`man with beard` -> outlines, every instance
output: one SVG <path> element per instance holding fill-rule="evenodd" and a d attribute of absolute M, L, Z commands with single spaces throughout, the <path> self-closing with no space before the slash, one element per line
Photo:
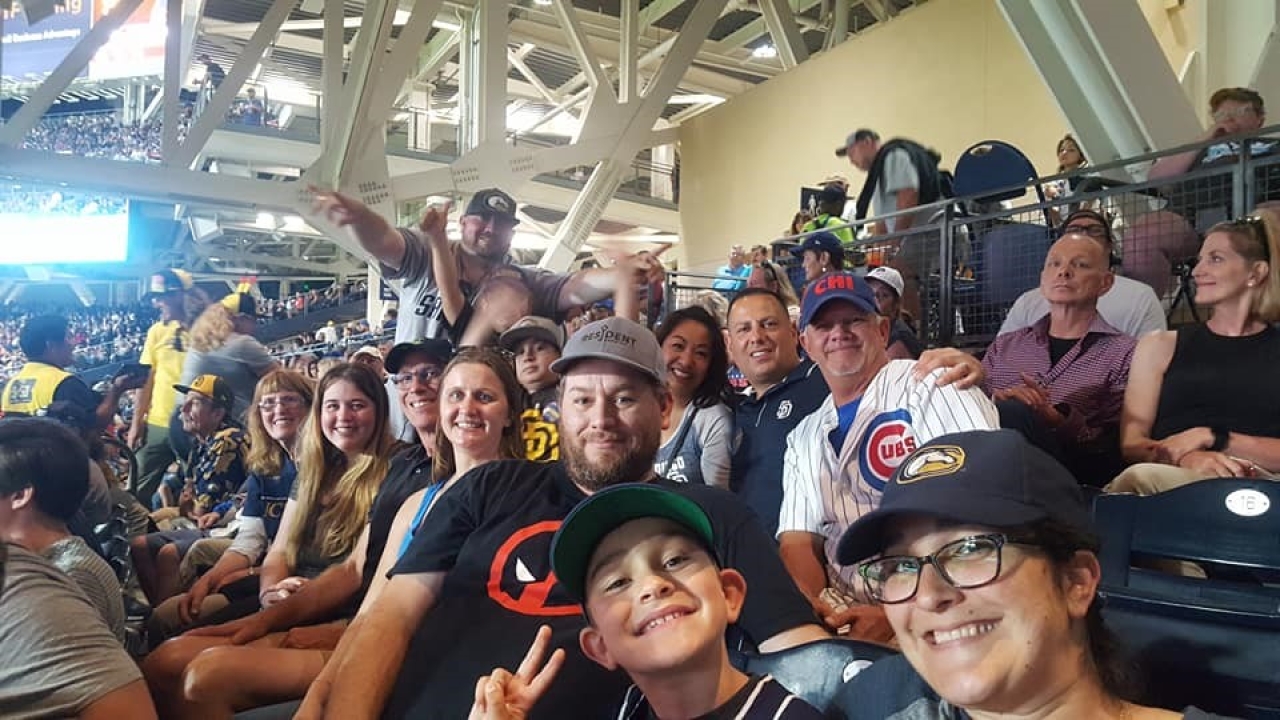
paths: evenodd
<path fill-rule="evenodd" d="M 373 604 L 353 623 L 320 678 L 313 685 L 297 718 L 401 717 L 450 719 L 467 717 L 477 678 L 497 667 L 516 667 L 524 653 L 526 640 L 544 623 L 552 628 L 554 645 L 568 652 L 561 677 L 530 715 L 534 718 L 598 717 L 617 706 L 629 682 L 624 675 L 606 671 L 581 654 L 577 634 L 586 625 L 579 607 L 550 571 L 549 547 L 556 529 L 580 500 L 601 489 L 632 480 L 662 483 L 696 502 L 712 520 L 718 558 L 743 573 L 751 590 L 733 634 L 735 640 L 770 652 L 825 636 L 810 607 L 787 576 L 772 543 L 752 512 L 733 495 L 709 486 L 669 483 L 653 476 L 652 465 L 673 400 L 665 387 L 663 353 L 652 334 L 634 321 L 615 317 L 589 324 L 569 339 L 553 370 L 561 374 L 561 462 L 550 465 L 508 460 L 484 465 L 461 480 L 455 490 L 440 499 Z"/>
<path fill-rule="evenodd" d="M 418 228 L 396 228 L 359 201 L 336 192 L 318 192 L 314 208 L 337 226 L 350 228 L 357 242 L 378 261 L 380 273 L 387 279 L 403 281 L 395 338 L 397 343 L 414 339 L 475 338 L 466 328 L 473 321 L 488 329 L 489 337 L 473 344 L 487 344 L 495 333 L 505 332 L 520 317 L 528 314 L 557 319 L 564 311 L 612 297 L 616 288 L 628 287 L 643 279 L 649 283 L 662 274 L 661 264 L 651 256 L 620 256 L 613 268 L 586 269 L 570 274 L 559 274 L 540 269 L 514 265 L 509 252 L 517 223 L 516 202 L 503 191 L 493 188 L 475 192 L 459 220 L 461 239 L 454 243 L 446 235 L 449 206 L 428 208 Z M 455 262 L 450 278 L 440 278 L 433 261 L 433 247 L 449 249 Z M 460 292 L 463 305 L 452 323 L 446 319 L 446 303 Z M 394 402 L 392 406 L 392 429 L 403 439 L 409 439 Z M 511 307 L 523 308 L 512 316 Z"/>

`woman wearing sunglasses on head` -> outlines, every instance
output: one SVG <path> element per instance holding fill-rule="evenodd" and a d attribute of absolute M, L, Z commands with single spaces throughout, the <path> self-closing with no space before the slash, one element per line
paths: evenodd
<path fill-rule="evenodd" d="M 1275 370 L 1280 364 L 1280 332 L 1274 325 L 1280 318 L 1280 217 L 1273 211 L 1260 210 L 1248 218 L 1216 224 L 1206 236 L 1193 272 L 1196 304 L 1212 312 L 1207 323 L 1143 336 L 1134 352 L 1121 418 L 1121 447 L 1125 460 L 1133 464 L 1105 488 L 1110 492 L 1131 492 L 1150 495 L 1203 479 L 1218 477 L 1272 477 L 1280 468 L 1280 386 Z"/>
<path fill-rule="evenodd" d="M 869 595 L 882 605 L 904 655 L 883 660 L 860 673 L 841 696 L 858 699 L 842 710 L 849 720 L 993 720 L 999 718 L 1049 718 L 1106 720 L 1209 720 L 1218 717 L 1190 707 L 1181 713 L 1131 703 L 1132 673 L 1120 657 L 1117 640 L 1103 624 L 1098 588 L 1101 572 L 1088 508 L 1072 474 L 1013 430 L 965 432 L 939 437 L 907 457 L 885 489 L 880 508 L 854 522 L 837 547 L 840 564 L 857 564 Z"/>

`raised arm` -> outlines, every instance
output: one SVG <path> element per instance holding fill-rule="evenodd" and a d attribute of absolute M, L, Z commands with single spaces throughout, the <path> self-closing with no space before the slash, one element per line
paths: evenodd
<path fill-rule="evenodd" d="M 359 200 L 335 191 L 324 191 L 313 186 L 309 189 L 315 193 L 312 210 L 338 227 L 349 228 L 355 240 L 380 263 L 394 269 L 399 269 L 405 254 L 405 238 L 401 232 Z"/>
<path fill-rule="evenodd" d="M 446 229 L 448 217 L 452 203 L 447 203 L 442 207 L 430 206 L 421 220 L 419 228 L 426 239 L 431 252 L 432 274 L 442 302 L 442 309 L 446 320 L 452 325 L 457 324 L 466 307 L 466 301 L 461 289 L 457 265 L 448 241 Z"/>

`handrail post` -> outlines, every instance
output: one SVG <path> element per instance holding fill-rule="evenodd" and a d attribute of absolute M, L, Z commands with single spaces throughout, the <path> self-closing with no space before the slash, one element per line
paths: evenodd
<path fill-rule="evenodd" d="M 939 346 L 952 346 L 954 338 L 954 312 L 953 291 L 954 285 L 953 254 L 953 230 L 952 217 L 954 205 L 948 204 L 944 209 L 941 227 L 940 258 L 940 280 L 939 289 L 940 297 L 937 304 L 939 315 Z"/>

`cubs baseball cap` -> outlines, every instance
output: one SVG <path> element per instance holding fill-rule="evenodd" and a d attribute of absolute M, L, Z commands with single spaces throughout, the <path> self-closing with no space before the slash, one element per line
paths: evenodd
<path fill-rule="evenodd" d="M 587 324 L 570 337 L 565 344 L 561 357 L 551 364 L 551 370 L 563 376 L 578 361 L 590 359 L 601 359 L 616 362 L 636 370 L 660 383 L 665 382 L 665 364 L 659 344 L 651 331 L 631 320 L 615 316 Z"/>
<path fill-rule="evenodd" d="M 407 357 L 414 353 L 422 353 L 442 364 L 446 363 L 454 356 L 454 348 L 448 340 L 422 338 L 417 340 L 399 343 L 390 349 L 384 361 L 384 368 L 390 373 L 398 373 Z"/>
<path fill-rule="evenodd" d="M 584 602 L 591 558 L 600 542 L 611 532 L 626 523 L 640 518 L 663 518 L 674 522 L 685 529 L 702 544 L 715 561 L 719 564 L 714 548 L 714 535 L 710 518 L 697 503 L 669 489 L 646 483 L 624 483 L 596 492 L 573 509 L 562 523 L 552 540 L 551 549 L 552 568 L 558 582 L 579 602 Z"/>
<path fill-rule="evenodd" d="M 555 346 L 558 352 L 565 344 L 564 332 L 561 326 L 547 318 L 536 316 L 524 316 L 499 336 L 499 345 L 509 351 L 515 351 L 520 342 L 529 338 L 539 338 Z"/>
<path fill-rule="evenodd" d="M 191 275 L 185 270 L 170 268 L 151 274 L 148 285 L 148 297 L 153 297 L 169 293 L 190 290 L 194 287 L 194 281 Z"/>
<path fill-rule="evenodd" d="M 849 527 L 837 545 L 837 562 L 848 566 L 883 552 L 888 540 L 886 532 L 892 521 L 907 515 L 924 515 L 956 523 L 1006 528 L 1051 518 L 1090 535 L 1094 533 L 1088 507 L 1075 477 L 1052 457 L 1030 443 L 1016 430 L 1002 430 L 961 432 L 937 437 L 908 456 L 898 467 L 883 492 L 879 508 L 861 517 Z"/>
<path fill-rule="evenodd" d="M 903 295 L 905 286 L 904 281 L 900 273 L 895 269 L 885 266 L 878 266 L 867 272 L 866 277 L 869 280 L 877 280 L 889 286 L 895 291 L 900 299 Z"/>
<path fill-rule="evenodd" d="M 183 394 L 195 392 L 205 396 L 214 401 L 215 405 L 230 411 L 234 404 L 234 394 L 229 384 L 224 380 L 217 376 L 209 374 L 204 374 L 196 377 L 189 385 L 175 384 L 174 389 Z"/>
<path fill-rule="evenodd" d="M 516 216 L 517 205 L 513 198 L 498 188 L 491 188 L 478 191 L 473 195 L 468 203 L 464 214 L 481 216 L 488 215 L 496 215 L 504 217 L 514 223 L 518 223 Z"/>
<path fill-rule="evenodd" d="M 804 329 L 823 306 L 832 301 L 838 300 L 850 302 L 861 311 L 874 314 L 879 313 L 874 294 L 864 277 L 848 271 L 836 271 L 823 274 L 813 281 L 804 296 L 801 307 L 800 330 Z"/>
<path fill-rule="evenodd" d="M 256 299 L 250 293 L 236 292 L 232 292 L 222 298 L 219 303 L 235 314 L 241 314 L 256 318 L 258 316 Z"/>
<path fill-rule="evenodd" d="M 849 147 L 858 142 L 869 139 L 874 140 L 879 140 L 879 135 L 873 130 L 863 128 L 854 131 L 848 135 L 843 145 L 836 148 L 834 153 L 838 157 L 845 157 Z"/>

